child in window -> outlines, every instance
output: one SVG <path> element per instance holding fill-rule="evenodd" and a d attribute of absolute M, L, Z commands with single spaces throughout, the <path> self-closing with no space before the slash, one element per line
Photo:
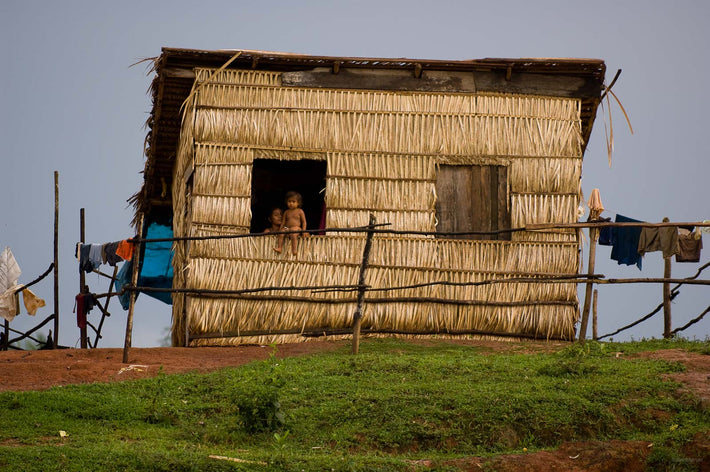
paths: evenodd
<path fill-rule="evenodd" d="M 264 230 L 265 233 L 273 232 L 279 232 L 281 227 L 283 216 L 283 209 L 276 207 L 271 210 L 269 217 L 267 219 L 270 224 L 271 225 Z"/>
<path fill-rule="evenodd" d="M 302 209 L 302 197 L 299 192 L 289 191 L 286 195 L 285 200 L 287 208 L 283 214 L 280 231 L 297 231 L 306 229 L 306 221 L 305 214 Z M 292 255 L 297 255 L 297 246 L 299 233 L 288 234 L 291 243 Z M 279 239 L 278 246 L 273 249 L 280 254 L 283 250 L 284 234 L 280 234 Z"/>

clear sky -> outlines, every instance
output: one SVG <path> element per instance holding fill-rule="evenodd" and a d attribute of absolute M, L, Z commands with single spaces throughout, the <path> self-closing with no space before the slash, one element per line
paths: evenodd
<path fill-rule="evenodd" d="M 43 272 L 53 260 L 54 170 L 60 172 L 60 344 L 78 346 L 79 334 L 72 305 L 79 288 L 78 265 L 72 251 L 79 238 L 79 210 L 85 207 L 87 242 L 101 243 L 130 238 L 132 211 L 126 202 L 142 185 L 144 125 L 152 106 L 147 91 L 152 78 L 145 64 L 129 66 L 143 58 L 159 56 L 162 47 L 205 49 L 254 49 L 337 56 L 398 57 L 459 60 L 492 57 L 576 57 L 605 59 L 609 82 L 618 68 L 624 70 L 614 89 L 629 114 L 635 131 L 631 135 L 617 106 L 612 107 L 615 149 L 611 168 L 607 163 L 604 123 L 599 114 L 585 157 L 582 178 L 585 197 L 597 186 L 609 217 L 619 213 L 644 221 L 694 221 L 710 219 L 708 191 L 707 123 L 710 34 L 710 3 L 701 0 L 657 1 L 498 0 L 490 1 L 271 1 L 63 1 L 1 0 L 0 15 L 0 249 L 10 246 L 22 270 L 21 283 L 30 281 Z M 602 335 L 644 315 L 661 302 L 661 285 L 619 285 L 599 287 L 599 330 Z M 133 346 L 159 346 L 170 324 L 170 307 L 143 295 L 136 304 Z M 596 272 L 615 278 L 663 276 L 663 262 L 659 252 L 646 255 L 642 271 L 610 261 L 610 247 L 599 247 Z M 710 305 L 709 287 L 687 286 L 673 304 L 673 327 L 683 325 Z M 127 315 L 113 299 L 100 347 L 122 347 Z M 52 277 L 48 278 L 34 290 L 49 303 L 33 319 L 23 313 L 11 325 L 20 330 L 52 313 Z M 660 314 L 617 339 L 661 337 L 663 322 Z M 673 277 L 689 276 L 710 259 L 710 238 L 706 237 L 706 249 L 699 264 L 673 264 Z M 710 333 L 710 315 L 684 334 L 704 340 Z M 107 282 L 92 273 L 86 279 L 94 292 L 106 292 Z M 98 321 L 98 311 L 92 311 L 89 321 Z"/>

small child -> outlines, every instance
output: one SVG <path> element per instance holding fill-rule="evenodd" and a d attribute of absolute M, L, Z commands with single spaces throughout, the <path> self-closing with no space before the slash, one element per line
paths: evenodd
<path fill-rule="evenodd" d="M 285 200 L 287 208 L 283 215 L 280 231 L 297 231 L 306 229 L 306 220 L 304 211 L 301 209 L 302 205 L 302 197 L 299 192 L 289 191 L 286 195 Z M 291 243 L 292 255 L 297 255 L 297 245 L 299 233 L 288 234 Z M 283 245 L 285 234 L 280 234 L 278 244 L 274 249 L 277 253 L 281 253 L 283 249 Z"/>
<path fill-rule="evenodd" d="M 269 215 L 268 220 L 271 225 L 264 230 L 265 233 L 274 232 L 278 232 L 281 227 L 283 216 L 283 212 L 281 208 L 276 207 L 271 210 L 270 217 Z"/>

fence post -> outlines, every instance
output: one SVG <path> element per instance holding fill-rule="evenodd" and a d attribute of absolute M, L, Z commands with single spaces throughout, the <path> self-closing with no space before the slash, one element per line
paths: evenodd
<path fill-rule="evenodd" d="M 137 284 L 140 266 L 141 247 L 142 243 L 140 242 L 134 244 L 133 255 L 132 259 L 133 263 L 131 283 L 133 289 L 130 294 L 130 299 L 127 320 L 123 354 L 123 364 L 128 363 L 129 350 L 131 346 L 132 339 L 133 317 L 134 306 L 137 295 L 135 288 Z M 143 238 L 143 228 L 144 216 L 142 212 L 138 219 L 137 232 L 139 240 Z"/>
<path fill-rule="evenodd" d="M 369 256 L 371 249 L 372 239 L 374 234 L 373 230 L 376 223 L 376 219 L 374 215 L 370 213 L 367 235 L 361 263 L 358 284 L 358 288 L 357 307 L 354 315 L 353 330 L 352 354 L 358 354 L 362 315 L 362 311 L 364 302 L 365 288 L 365 274 L 369 261 Z"/>
<path fill-rule="evenodd" d="M 671 324 L 671 297 L 670 282 L 663 282 L 663 300 L 664 322 L 664 329 L 663 334 L 664 338 L 670 338 L 672 329 Z M 664 257 L 664 279 L 671 279 L 671 257 Z"/>
<path fill-rule="evenodd" d="M 80 212 L 80 241 L 83 245 L 85 242 L 85 209 L 81 207 Z M 80 274 L 79 282 L 80 280 L 80 289 L 79 293 L 82 294 L 89 293 L 85 283 L 85 274 L 80 264 L 79 270 Z M 80 327 L 80 346 L 83 350 L 87 348 L 87 333 L 86 326 L 84 323 L 84 327 Z"/>
<path fill-rule="evenodd" d="M 594 289 L 593 293 L 592 312 L 593 317 L 592 320 L 593 340 L 597 341 L 598 337 L 598 325 L 597 310 L 598 290 Z"/>
<path fill-rule="evenodd" d="M 54 310 L 54 323 L 53 344 L 55 350 L 58 345 L 59 317 L 59 278 L 58 255 L 59 200 L 59 175 L 58 171 L 54 171 L 54 189 L 55 203 L 54 226 L 53 252 L 54 260 L 54 292 L 53 296 Z"/>
<path fill-rule="evenodd" d="M 579 342 L 585 342 L 592 295 L 593 283 L 592 279 L 590 277 L 586 285 L 585 297 L 580 327 L 579 338 Z M 590 246 L 588 268 L 588 275 L 591 276 L 594 274 L 596 248 L 598 236 L 599 228 L 590 228 L 589 235 L 590 233 Z"/>

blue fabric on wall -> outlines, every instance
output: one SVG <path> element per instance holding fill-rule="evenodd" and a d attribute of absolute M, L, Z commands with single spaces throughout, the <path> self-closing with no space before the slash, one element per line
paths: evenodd
<path fill-rule="evenodd" d="M 641 270 L 642 266 L 642 257 L 638 252 L 638 246 L 642 227 L 612 227 L 612 244 L 611 259 L 616 260 L 618 264 L 635 265 Z M 614 222 L 641 222 L 641 221 L 633 219 L 617 214 Z"/>
<path fill-rule="evenodd" d="M 161 288 L 172 288 L 173 271 L 172 262 L 173 254 L 171 241 L 165 242 L 151 242 L 145 243 L 145 249 L 141 259 L 141 268 L 138 279 L 138 286 Z M 173 232 L 171 227 L 162 225 L 155 223 L 151 223 L 148 227 L 145 238 L 152 239 L 173 238 Z M 172 304 L 171 292 L 142 292 L 147 295 L 162 301 L 168 304 Z"/>
<path fill-rule="evenodd" d="M 137 286 L 161 288 L 172 288 L 173 271 L 172 262 L 173 254 L 171 241 L 165 242 L 147 242 L 140 261 L 141 266 Z M 173 238 L 172 227 L 153 223 L 148 226 L 145 237 L 147 239 L 154 239 Z M 115 285 L 117 291 L 121 290 L 124 285 L 130 284 L 132 272 L 133 261 L 126 261 L 119 271 Z M 146 291 L 145 294 L 168 304 L 172 304 L 171 292 L 152 292 Z M 126 292 L 119 300 L 124 310 L 129 309 L 130 297 L 130 292 Z"/>

